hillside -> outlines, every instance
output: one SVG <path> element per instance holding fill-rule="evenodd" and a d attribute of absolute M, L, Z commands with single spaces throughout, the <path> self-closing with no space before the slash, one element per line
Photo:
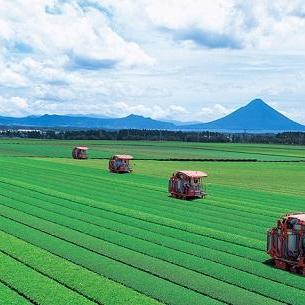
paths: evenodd
<path fill-rule="evenodd" d="M 175 129 L 176 126 L 172 123 L 155 120 L 141 116 L 131 114 L 131 115 L 121 118 L 101 118 L 81 116 L 53 115 L 46 114 L 41 116 L 30 116 L 21 118 L 5 117 L 0 117 L 0 125 L 11 126 L 45 127 L 62 127 L 85 128 L 115 129 Z"/>
<path fill-rule="evenodd" d="M 208 123 L 188 125 L 183 129 L 200 130 L 229 131 L 239 132 L 237 131 L 268 132 L 297 131 L 305 131 L 305 126 L 295 122 L 285 116 L 270 106 L 260 99 L 255 99 L 245 106 L 238 109 L 225 117 L 219 119 Z"/>
<path fill-rule="evenodd" d="M 245 106 L 240 108 L 228 115 L 224 117 L 211 122 L 205 123 L 187 124 L 177 121 L 167 122 L 132 114 L 128 116 L 120 118 L 107 118 L 70 115 L 50 115 L 46 114 L 41 116 L 30 116 L 21 118 L 7 117 L 0 117 L 0 125 L 5 126 L 47 127 L 84 128 L 99 129 L 149 129 L 172 130 L 186 130 L 201 131 L 206 130 L 222 132 L 250 132 L 263 133 L 268 132 L 272 133 L 288 131 L 305 131 L 305 126 L 293 121 L 271 107 L 260 99 L 255 99 Z"/>

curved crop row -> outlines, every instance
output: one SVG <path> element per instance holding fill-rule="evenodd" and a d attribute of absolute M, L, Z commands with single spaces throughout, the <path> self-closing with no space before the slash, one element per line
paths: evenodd
<path fill-rule="evenodd" d="M 129 249 L 157 258 L 161 259 L 203 274 L 208 275 L 254 292 L 282 301 L 299 303 L 305 296 L 305 292 L 284 286 L 280 289 L 282 285 L 268 280 L 235 270 L 223 265 L 209 261 L 205 261 L 186 254 L 182 252 L 155 245 L 132 237 L 123 236 L 119 233 L 114 232 L 110 230 L 106 230 L 87 222 L 85 223 L 76 219 L 72 219 L 55 213 L 51 213 L 36 207 L 24 206 L 21 210 L 31 214 L 34 213 L 37 217 L 51 221 L 79 231 L 87 234 L 123 247 Z M 18 210 L 20 207 L 18 203 Z"/>
<path fill-rule="evenodd" d="M 23 296 L 19 294 L 17 290 L 13 288 L 13 289 L 10 288 L 6 285 L 1 282 L 1 279 L 0 281 L 0 305 L 28 305 L 33 304 L 24 297 Z"/>
<path fill-rule="evenodd" d="M 183 305 L 190 303 L 199 305 L 220 304 L 217 300 L 198 293 L 155 276 L 151 274 L 132 267 L 119 261 L 113 259 L 100 254 L 85 247 L 58 237 L 45 233 L 41 230 L 34 229 L 30 226 L 26 226 L 14 220 L 0 216 L 0 229 L 4 231 L 61 257 L 69 260 L 79 265 L 102 275 L 144 294 L 152 297 L 160 301 L 168 304 Z"/>
<path fill-rule="evenodd" d="M 168 217 L 180 221 L 187 221 L 188 218 L 185 216 L 181 216 L 174 214 L 176 213 L 171 213 L 171 207 L 166 205 L 162 204 L 163 208 L 161 212 L 152 205 L 146 209 L 142 206 L 149 204 L 145 202 L 141 202 L 141 211 L 157 215 L 163 214 L 163 216 L 168 215 L 164 211 L 168 210 L 169 212 Z M 122 202 L 117 198 L 112 198 L 111 193 L 110 192 L 108 196 L 104 193 L 103 196 L 107 196 L 107 203 L 111 203 L 118 204 L 124 207 L 138 209 L 140 202 L 138 204 L 136 200 L 126 200 L 126 202 Z M 192 220 L 194 224 L 201 225 L 205 223 L 205 226 L 208 227 L 219 230 L 224 230 L 224 226 L 220 223 L 219 224 L 215 223 L 210 223 L 204 219 L 196 221 L 193 216 Z M 250 232 L 253 227 L 250 223 L 249 225 L 244 224 L 243 227 L 245 228 L 249 227 L 249 230 L 243 233 L 244 229 L 239 228 L 234 231 L 234 227 L 230 230 L 241 236 L 247 236 L 247 238 L 252 237 L 252 238 L 256 236 L 256 234 Z M 77 187 L 72 187 L 72 181 L 67 189 L 66 187 L 65 193 L 69 192 L 71 194 L 76 194 L 82 184 L 78 184 Z M 82 195 L 87 197 L 91 199 L 95 199 L 94 192 L 90 192 L 90 187 L 86 187 L 82 192 Z M 52 180 L 48 180 L 48 187 L 53 187 L 51 186 L 56 182 L 52 182 Z M 55 183 L 55 189 L 61 187 L 59 186 L 63 184 L 60 182 Z M 28 174 L 23 180 L 29 179 Z M 33 183 L 35 180 L 31 177 L 30 177 Z M 42 179 L 35 178 L 39 181 Z M 89 191 L 89 196 L 87 195 Z"/>
<path fill-rule="evenodd" d="M 160 303 L 144 295 L 142 295 L 130 289 L 108 279 L 52 254 L 48 252 L 23 241 L 13 236 L 0 231 L 0 250 L 4 251 L 17 258 L 27 264 L 38 270 L 75 290 L 79 291 L 102 304 L 109 305 L 131 305 L 135 304 L 150 305 L 158 305 Z M 86 279 L 86 284 L 84 284 L 84 279 Z"/>
<path fill-rule="evenodd" d="M 245 271 L 266 278 L 293 286 L 301 289 L 305 289 L 305 285 L 301 282 L 296 280 L 295 276 L 284 274 L 278 270 L 269 268 L 261 264 L 261 262 L 256 262 L 251 259 L 246 260 L 238 256 L 233 256 L 225 252 L 210 248 L 208 242 L 204 247 L 187 242 L 168 236 L 165 231 L 162 231 L 162 235 L 153 231 L 152 228 L 140 228 L 128 225 L 123 220 L 119 221 L 105 218 L 105 213 L 98 213 L 98 211 L 89 207 L 83 207 L 83 209 L 78 209 L 74 204 L 71 208 L 72 201 L 63 206 L 59 204 L 57 200 L 53 203 L 45 197 L 37 198 L 23 196 L 22 202 L 26 202 L 29 207 L 24 209 L 20 205 L 16 206 L 14 200 L 11 206 L 26 211 L 39 215 L 38 211 L 42 209 L 46 211 L 53 212 L 57 215 L 61 215 L 66 216 L 72 219 L 84 221 L 89 224 L 95 225 L 101 228 L 111 230 L 103 235 L 109 241 L 115 241 L 123 243 L 126 241 L 126 237 L 133 237 L 172 249 L 178 250 L 198 257 L 203 258 Z M 114 237 L 111 231 L 117 232 L 125 235 L 124 237 L 117 234 L 118 238 Z M 45 203 L 41 207 L 41 200 Z M 131 245 L 139 243 L 130 242 Z M 18 201 L 18 196 L 13 198 Z M 178 232 L 177 237 L 180 236 Z"/>
<path fill-rule="evenodd" d="M 65 287 L 60 285 L 56 282 L 13 259 L 0 251 L 0 278 L 2 282 L 14 287 L 25 295 L 35 303 L 38 304 L 60 304 L 73 305 L 77 304 L 82 305 L 97 305 L 84 297 Z"/>
<path fill-rule="evenodd" d="M 83 233 L 79 230 L 71 230 L 66 227 L 57 225 L 53 222 L 47 222 L 41 219 L 22 213 L 17 213 L 9 210 L 2 205 L 1 215 L 12 217 L 12 218 L 58 237 L 100 254 L 107 257 L 152 274 L 164 279 L 166 279 L 183 287 L 187 287 L 192 290 L 226 302 L 232 303 L 237 297 L 243 305 L 246 299 L 250 303 L 263 302 L 267 301 L 267 299 L 255 294 L 246 291 L 237 287 L 204 275 L 187 269 L 171 263 L 134 251 L 128 249 Z M 230 294 L 225 293 L 230 289 Z"/>

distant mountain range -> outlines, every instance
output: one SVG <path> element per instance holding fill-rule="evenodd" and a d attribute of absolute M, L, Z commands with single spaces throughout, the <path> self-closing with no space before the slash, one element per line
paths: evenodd
<path fill-rule="evenodd" d="M 4 126 L 33 127 L 89 128 L 108 129 L 149 129 L 172 130 L 199 131 L 210 130 L 208 131 L 233 132 L 274 133 L 288 131 L 305 131 L 305 126 L 293 121 L 274 109 L 260 99 L 255 99 L 245 106 L 220 119 L 215 120 L 207 123 L 185 123 L 176 121 L 168 122 L 156 120 L 137 115 L 132 114 L 126 117 L 120 118 L 108 118 L 68 115 L 53 115 L 31 116 L 20 118 L 0 116 L 0 125 Z"/>
<path fill-rule="evenodd" d="M 112 129 L 175 129 L 176 125 L 172 123 L 155 120 L 150 118 L 146 118 L 142 116 L 132 114 L 126 117 L 120 118 L 103 118 L 82 116 L 68 115 L 50 115 L 46 114 L 41 116 L 30 116 L 21 118 L 5 117 L 0 117 L 0 125 L 11 126 L 41 127 L 60 127 L 87 128 Z"/>

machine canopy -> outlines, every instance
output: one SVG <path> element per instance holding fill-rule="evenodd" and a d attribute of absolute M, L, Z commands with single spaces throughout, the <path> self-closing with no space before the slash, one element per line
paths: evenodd
<path fill-rule="evenodd" d="M 113 158 L 124 160 L 129 160 L 133 159 L 133 156 L 129 155 L 114 155 Z"/>
<path fill-rule="evenodd" d="M 292 219 L 296 219 L 300 222 L 301 222 L 305 224 L 305 213 L 304 213 L 300 212 L 302 213 L 297 213 L 289 214 L 285 216 L 284 215 L 284 219 L 290 220 Z"/>
<path fill-rule="evenodd" d="M 88 150 L 88 147 L 84 147 L 78 146 L 80 147 L 76 147 L 76 149 L 83 150 Z"/>
<path fill-rule="evenodd" d="M 209 176 L 207 174 L 207 173 L 199 171 L 188 171 L 182 170 L 184 171 L 180 171 L 176 172 L 176 176 L 178 174 L 182 174 L 190 178 L 195 178 L 199 179 L 200 178 Z"/>

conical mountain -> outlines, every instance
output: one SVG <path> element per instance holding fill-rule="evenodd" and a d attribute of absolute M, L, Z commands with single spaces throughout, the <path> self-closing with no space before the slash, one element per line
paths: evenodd
<path fill-rule="evenodd" d="M 272 132 L 295 131 L 305 131 L 305 126 L 295 122 L 279 112 L 260 99 L 254 99 L 245 106 L 240 108 L 228 115 L 220 119 L 207 123 L 192 125 L 188 125 L 186 129 L 193 129 L 195 130 L 200 129 L 204 130 L 227 131 L 244 132 L 242 131 L 253 132 Z"/>

